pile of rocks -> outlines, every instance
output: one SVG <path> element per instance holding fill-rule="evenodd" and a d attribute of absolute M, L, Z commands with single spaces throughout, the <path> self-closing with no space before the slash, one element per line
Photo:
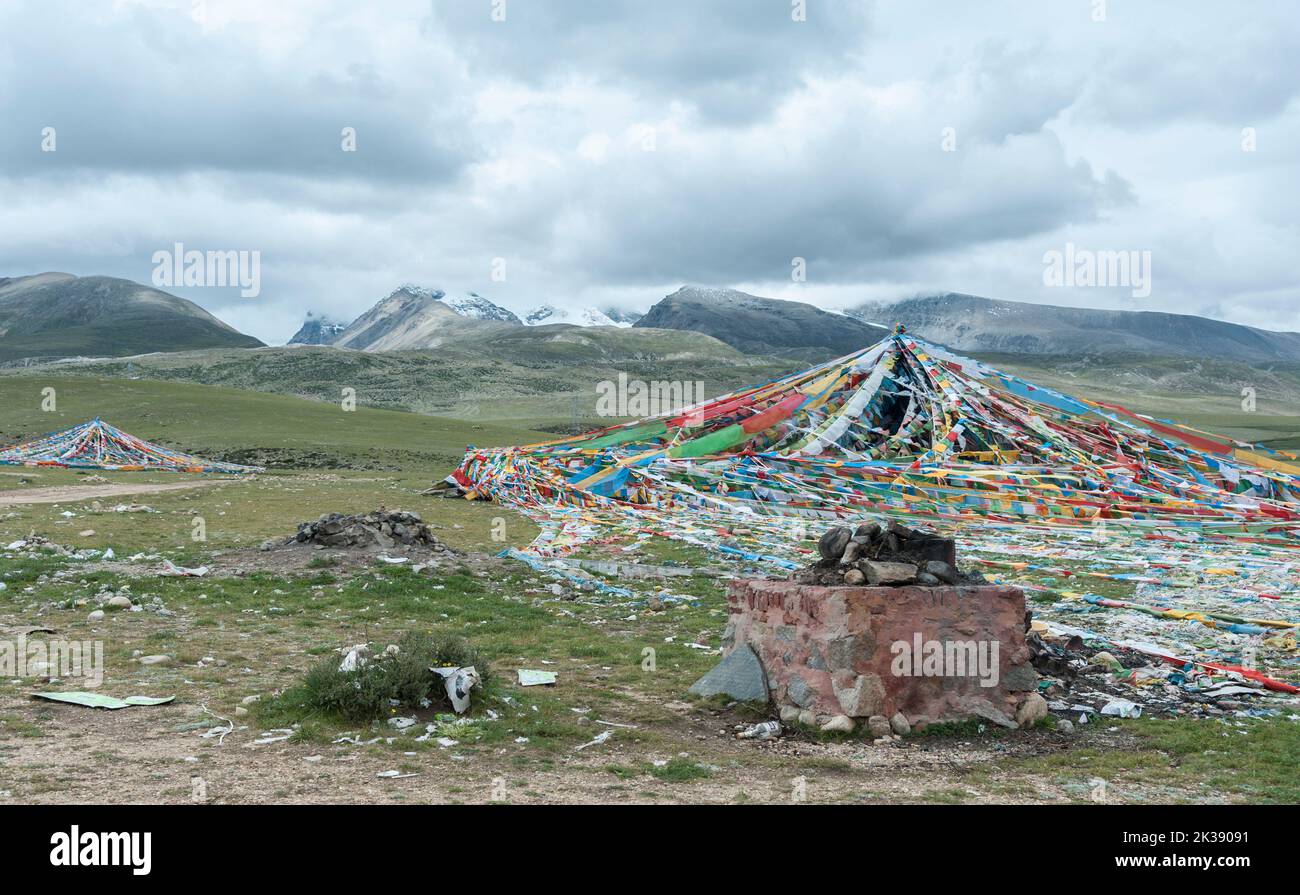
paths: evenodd
<path fill-rule="evenodd" d="M 388 511 L 382 509 L 362 515 L 325 514 L 314 521 L 300 523 L 297 534 L 289 542 L 306 543 L 325 547 L 369 549 L 390 549 L 401 546 L 417 546 L 439 553 L 450 550 L 436 538 L 418 513 L 407 511 Z"/>
<path fill-rule="evenodd" d="M 819 539 L 820 560 L 792 576 L 798 583 L 828 586 L 907 586 L 977 585 L 988 583 L 980 572 L 964 573 L 957 568 L 955 540 L 929 532 L 911 529 L 891 520 L 885 527 L 875 523 L 861 524 L 854 530 L 844 526 L 832 527 Z"/>

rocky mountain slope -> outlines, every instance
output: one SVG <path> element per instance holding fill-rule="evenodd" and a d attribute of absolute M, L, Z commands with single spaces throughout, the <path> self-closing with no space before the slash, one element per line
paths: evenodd
<path fill-rule="evenodd" d="M 802 303 L 754 296 L 737 290 L 686 286 L 667 296 L 651 308 L 634 326 L 696 331 L 710 335 L 742 351 L 815 361 L 850 353 L 878 341 L 887 333 L 888 329 Z"/>
<path fill-rule="evenodd" d="M 440 299 L 459 314 L 466 317 L 482 320 L 519 324 L 523 323 L 515 313 L 501 306 L 494 303 L 475 292 L 468 292 L 465 297 L 459 298 L 443 295 Z"/>
<path fill-rule="evenodd" d="M 495 329 L 505 329 L 519 326 L 517 320 L 513 323 L 464 315 L 442 300 L 445 293 L 404 284 L 347 326 L 333 341 L 334 346 L 374 352 L 434 348 L 456 340 Z"/>
<path fill-rule="evenodd" d="M 844 313 L 862 320 L 885 324 L 904 323 L 913 334 L 959 351 L 1035 355 L 1135 355 L 1199 357 L 1257 363 L 1273 361 L 1300 362 L 1300 333 L 1275 332 L 1200 317 L 1158 312 L 1086 309 L 1005 301 L 956 293 L 911 298 L 893 304 L 869 303 L 846 309 Z"/>
<path fill-rule="evenodd" d="M 327 317 L 313 315 L 309 311 L 307 317 L 302 326 L 288 341 L 287 345 L 329 345 L 346 329 L 346 325 L 332 320 Z"/>

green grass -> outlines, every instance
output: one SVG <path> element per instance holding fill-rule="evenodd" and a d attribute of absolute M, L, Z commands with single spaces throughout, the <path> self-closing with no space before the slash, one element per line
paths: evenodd
<path fill-rule="evenodd" d="M 0 715 L 0 736 L 6 733 L 28 738 L 38 738 L 46 736 L 44 730 L 38 725 L 16 716 L 10 715 Z"/>
<path fill-rule="evenodd" d="M 356 466 L 368 469 L 445 471 L 458 463 L 467 444 L 504 445 L 544 440 L 545 434 L 521 428 L 364 407 L 345 412 L 339 402 L 327 403 L 280 395 L 184 383 L 75 376 L 0 376 L 0 404 L 6 409 L 0 439 L 11 443 L 68 427 L 98 416 L 139 437 L 202 455 L 257 461 L 263 456 L 282 455 L 325 467 Z M 56 412 L 42 411 L 43 388 L 55 388 Z M 350 382 L 337 381 L 334 396 Z M 25 474 L 22 468 L 5 468 Z"/>
<path fill-rule="evenodd" d="M 482 697 L 492 694 L 493 682 L 489 662 L 461 636 L 409 631 L 395 644 L 399 649 L 395 655 L 385 655 L 377 648 L 364 666 L 351 671 L 340 671 L 338 655 L 327 655 L 309 668 L 301 684 L 270 700 L 258 704 L 260 715 L 276 715 L 278 720 L 290 717 L 296 722 L 324 717 L 348 723 L 366 722 L 385 717 L 395 710 L 414 711 L 429 707 L 428 702 L 446 712 L 451 706 L 440 676 L 432 668 L 473 666 L 481 678 L 481 687 L 473 694 Z"/>
<path fill-rule="evenodd" d="M 1112 724 L 1134 739 L 1129 747 L 1082 745 L 1067 751 L 1024 759 L 1008 759 L 998 764 L 1000 770 L 1018 775 L 1034 775 L 1059 784 L 1074 785 L 1080 801 L 1088 801 L 1087 788 L 1094 779 L 1106 780 L 1118 800 L 1161 801 L 1161 793 L 1176 792 L 1184 802 L 1223 796 L 1237 802 L 1293 804 L 1300 802 L 1300 781 L 1295 777 L 1296 756 L 1300 754 L 1300 724 L 1284 718 L 1242 720 L 1154 719 L 1117 720 Z"/>
<path fill-rule="evenodd" d="M 282 539 L 295 534 L 299 522 L 312 520 L 327 512 L 364 513 L 382 506 L 418 511 L 433 525 L 435 535 L 453 548 L 497 552 L 507 547 L 521 547 L 530 542 L 538 530 L 531 522 L 499 506 L 475 501 L 453 500 L 421 496 L 433 476 L 427 473 L 342 473 L 307 477 L 281 473 L 233 479 L 207 487 L 106 498 L 98 503 L 82 498 L 58 504 L 32 504 L 0 509 L 0 537 L 12 541 L 34 531 L 58 543 L 101 549 L 111 547 L 119 556 L 161 551 L 182 564 L 202 564 L 207 550 L 255 546 L 267 539 Z M 68 469 L 31 470 L 26 488 L 74 484 L 84 478 Z M 178 482 L 189 477 L 166 473 L 101 472 L 111 482 Z M 39 575 L 42 561 L 23 559 L 13 568 L 18 575 Z M 117 513 L 114 505 L 133 502 L 147 505 L 157 512 Z M 314 571 L 329 570 L 333 561 L 328 553 L 312 560 Z M 204 541 L 195 541 L 195 519 L 203 520 Z M 0 466 L 0 483 L 8 482 Z M 96 534 L 83 537 L 80 532 L 89 530 Z M 24 564 L 33 563 L 30 573 Z"/>
<path fill-rule="evenodd" d="M 652 776 L 661 781 L 673 783 L 684 783 L 702 779 L 709 779 L 712 775 L 712 771 L 697 762 L 680 758 L 674 758 L 659 766 L 652 765 L 649 772 Z"/>
<path fill-rule="evenodd" d="M 697 761 L 676 757 L 661 764 L 650 762 L 643 762 L 633 766 L 614 763 L 605 765 L 603 771 L 612 775 L 622 781 L 627 781 L 648 775 L 660 781 L 671 783 L 684 783 L 711 778 L 714 774 L 708 767 Z"/>
<path fill-rule="evenodd" d="M 46 378 L 51 374 L 165 380 L 301 396 L 337 405 L 342 387 L 354 387 L 359 404 L 475 420 L 511 420 L 515 426 L 545 426 L 552 431 L 570 428 L 575 414 L 584 430 L 612 424 L 615 420 L 597 416 L 597 382 L 615 379 L 621 371 L 632 379 L 701 381 L 710 396 L 797 369 L 799 365 L 780 359 L 747 356 L 712 338 L 698 333 L 556 326 L 492 332 L 491 337 L 459 341 L 434 350 L 372 353 L 321 347 L 204 350 L 17 370 L 14 377 Z"/>

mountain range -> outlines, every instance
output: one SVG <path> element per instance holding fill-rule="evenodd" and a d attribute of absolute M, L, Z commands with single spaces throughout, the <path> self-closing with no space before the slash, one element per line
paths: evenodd
<path fill-rule="evenodd" d="M 964 352 L 1040 355 L 1143 355 L 1209 357 L 1250 362 L 1300 362 L 1300 333 L 1272 331 L 1194 316 L 1159 312 L 1076 308 L 1005 301 L 958 293 L 914 297 L 895 303 L 866 303 L 844 310 L 848 316 L 891 326 L 899 322 L 924 339 Z"/>
<path fill-rule="evenodd" d="M 702 334 L 746 354 L 790 361 L 815 362 L 848 353 L 878 340 L 900 322 L 918 336 L 965 353 L 1028 357 L 1201 358 L 1261 365 L 1300 363 L 1300 333 L 1276 332 L 1194 316 L 1156 312 L 1075 308 L 1006 301 L 958 293 L 919 296 L 891 303 L 869 302 L 832 312 L 799 302 L 762 297 L 732 289 L 685 286 L 661 299 L 643 315 L 614 308 L 570 311 L 544 304 L 521 316 L 474 291 L 456 294 L 409 284 L 399 287 L 348 324 L 311 313 L 288 344 L 323 346 L 369 352 L 432 350 L 468 343 L 530 353 L 528 346 L 573 342 L 571 331 L 623 329 L 628 350 L 644 339 L 663 352 L 666 332 Z M 151 287 L 112 277 L 46 273 L 0 280 L 0 361 L 73 356 L 110 357 L 199 349 L 264 347 L 258 339 L 241 334 L 192 302 Z M 693 343 L 693 352 L 708 351 L 706 343 Z"/>

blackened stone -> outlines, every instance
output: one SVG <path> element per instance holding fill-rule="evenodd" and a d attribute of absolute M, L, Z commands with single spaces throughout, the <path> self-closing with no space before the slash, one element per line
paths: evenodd
<path fill-rule="evenodd" d="M 822 536 L 819 542 L 819 553 L 826 562 L 838 562 L 842 556 L 851 536 L 849 530 L 845 527 L 836 526 L 830 529 Z"/>
<path fill-rule="evenodd" d="M 956 584 L 958 580 L 958 572 L 956 568 L 944 561 L 940 560 L 929 560 L 923 564 L 922 570 L 947 584 Z"/>
<path fill-rule="evenodd" d="M 855 531 L 852 539 L 861 544 L 868 545 L 873 544 L 880 539 L 881 531 L 881 527 L 875 523 L 861 524 Z"/>

